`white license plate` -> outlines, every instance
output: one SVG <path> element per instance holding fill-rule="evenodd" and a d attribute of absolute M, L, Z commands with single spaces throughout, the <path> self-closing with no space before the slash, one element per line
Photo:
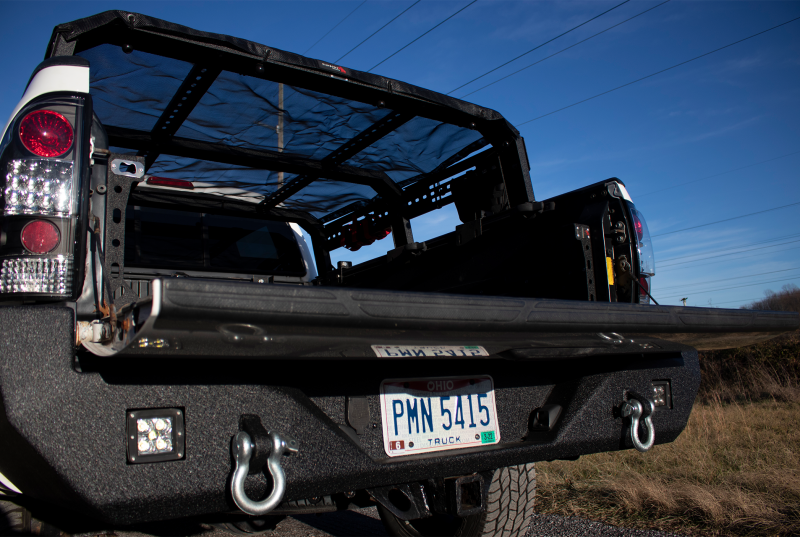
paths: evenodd
<path fill-rule="evenodd" d="M 438 357 L 451 358 L 456 358 L 480 356 L 489 356 L 489 354 L 482 346 L 410 346 L 388 345 L 371 345 L 377 357 L 392 358 Z"/>
<path fill-rule="evenodd" d="M 385 453 L 391 457 L 495 444 L 499 442 L 500 436 L 492 378 L 487 375 L 469 377 L 451 377 L 404 379 L 386 379 L 380 385 L 383 432 Z"/>

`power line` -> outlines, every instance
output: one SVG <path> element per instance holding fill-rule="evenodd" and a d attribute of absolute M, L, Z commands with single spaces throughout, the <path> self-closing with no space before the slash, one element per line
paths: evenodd
<path fill-rule="evenodd" d="M 713 261 L 708 263 L 704 263 L 694 264 L 690 266 L 679 267 L 675 268 L 665 268 L 666 269 L 659 268 L 659 274 L 679 270 L 683 270 L 700 266 L 704 266 L 728 262 L 735 260 L 757 257 L 763 256 L 763 254 L 754 254 L 747 256 L 739 257 L 723 260 Z M 799 249 L 800 245 L 796 247 L 790 248 L 773 252 L 769 252 L 772 254 L 793 250 Z M 685 262 L 689 264 L 694 262 Z M 672 267 L 672 265 L 667 266 Z"/>
<path fill-rule="evenodd" d="M 660 263 L 677 260 L 704 255 L 726 252 L 734 249 L 743 248 L 760 245 L 765 243 L 778 241 L 792 238 L 799 237 L 800 233 L 796 233 L 794 234 L 786 235 L 760 241 L 730 248 L 724 248 L 705 252 L 698 254 L 693 254 L 675 257 L 661 260 Z"/>
<path fill-rule="evenodd" d="M 583 43 L 612 29 L 644 14 L 670 1 L 671 0 L 665 0 L 665 1 L 625 20 L 607 28 L 593 35 L 574 44 L 548 56 L 539 60 L 505 76 L 460 97 L 461 99 L 480 91 L 519 73 L 544 61 Z"/>
<path fill-rule="evenodd" d="M 757 276 L 777 273 L 795 270 L 800 270 L 800 267 L 792 267 L 794 268 L 783 269 L 779 270 L 753 274 L 743 276 L 720 279 L 710 280 L 701 282 L 675 285 L 661 288 L 661 290 L 665 290 L 677 288 L 682 288 L 708 284 L 709 283 L 716 283 L 738 279 L 748 278 Z"/>
<path fill-rule="evenodd" d="M 377 67 L 409 46 L 420 39 L 440 26 L 449 20 L 462 11 L 466 9 L 478 1 L 474 0 L 467 5 L 463 7 L 445 19 L 437 24 L 433 27 L 385 58 L 368 70 L 367 72 L 370 72 Z"/>
<path fill-rule="evenodd" d="M 363 0 L 361 4 L 360 4 L 347 15 L 342 19 L 305 51 L 303 53 L 304 56 L 307 53 L 312 49 L 321 41 L 326 37 L 340 25 L 356 11 L 365 4 L 367 0 Z"/>
<path fill-rule="evenodd" d="M 725 304 L 732 303 L 745 302 L 749 302 L 763 299 L 763 297 L 756 297 L 758 298 L 743 299 L 728 301 L 715 303 L 718 304 Z"/>
<path fill-rule="evenodd" d="M 800 19 L 800 16 L 790 20 L 742 39 L 701 55 L 648 75 L 633 81 L 603 92 L 540 116 L 515 125 L 518 127 L 583 103 L 644 80 L 699 59 L 719 51 L 750 39 Z"/>
<path fill-rule="evenodd" d="M 760 250 L 797 242 L 800 242 L 800 239 L 796 239 L 798 240 L 789 241 L 782 243 L 775 244 L 767 246 L 763 246 L 729 253 L 706 257 L 688 261 L 683 261 L 678 263 L 666 264 L 660 264 L 660 268 L 664 268 L 683 264 L 694 263 L 698 261 L 705 261 L 705 260 L 734 255 L 751 251 Z"/>
<path fill-rule="evenodd" d="M 629 2 L 631 0 L 625 0 L 619 4 L 580 24 L 547 41 L 508 61 L 496 67 L 460 86 L 448 92 L 447 95 L 452 93 L 478 80 L 499 69 L 534 51 L 579 28 L 584 25 L 621 6 Z"/>
<path fill-rule="evenodd" d="M 772 280 L 743 285 L 739 286 L 735 286 L 722 288 L 693 291 L 692 291 L 695 295 L 699 294 L 719 291 L 724 290 L 736 289 L 771 283 L 778 283 L 797 280 L 798 276 L 796 276 L 791 278 L 785 279 Z M 667 297 L 660 297 L 661 299 L 678 297 L 686 294 L 684 293 L 678 293 L 680 294 L 665 296 Z"/>
<path fill-rule="evenodd" d="M 689 184 L 716 177 L 737 171 L 744 169 L 790 156 L 800 153 L 800 150 L 777 157 L 761 161 L 734 169 L 708 176 L 690 181 L 682 183 L 659 190 L 643 194 L 637 194 L 636 198 L 639 198 L 672 189 Z"/>
<path fill-rule="evenodd" d="M 769 209 L 747 214 L 734 217 L 717 221 L 699 225 L 668 232 L 652 236 L 652 238 L 667 235 L 677 233 L 688 230 L 696 229 L 702 227 L 704 227 L 715 224 L 734 220 L 755 215 L 773 211 L 793 206 L 799 205 L 800 202 L 796 202 L 794 203 Z"/>
<path fill-rule="evenodd" d="M 392 19 L 349 51 L 335 61 L 338 63 L 345 57 L 351 53 L 363 44 L 385 28 L 401 16 L 420 2 L 422 0 L 416 0 L 414 3 Z"/>

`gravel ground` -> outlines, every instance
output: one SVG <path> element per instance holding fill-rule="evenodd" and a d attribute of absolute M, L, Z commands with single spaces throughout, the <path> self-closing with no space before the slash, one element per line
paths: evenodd
<path fill-rule="evenodd" d="M 364 509 L 323 514 L 300 515 L 284 519 L 278 526 L 272 536 L 277 537 L 350 537 L 383 536 L 387 535 L 377 513 L 377 509 L 373 507 Z M 535 515 L 525 537 L 601 537 L 681 537 L 674 534 L 654 531 L 620 528 L 589 520 L 548 515 Z M 195 525 L 182 528 L 178 524 L 174 526 L 163 526 L 160 530 L 149 527 L 140 529 L 145 531 L 114 532 L 119 537 L 139 537 L 177 535 L 196 535 L 200 537 L 230 537 L 229 533 L 204 526 Z"/>

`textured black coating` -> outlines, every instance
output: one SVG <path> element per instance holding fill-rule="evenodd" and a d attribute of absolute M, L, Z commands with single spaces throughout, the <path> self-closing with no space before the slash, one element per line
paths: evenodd
<path fill-rule="evenodd" d="M 109 166 L 107 177 L 107 189 L 105 201 L 105 217 L 104 222 L 105 234 L 103 247 L 105 258 L 104 270 L 105 276 L 110 282 L 111 292 L 118 296 L 114 299 L 115 307 L 119 308 L 134 301 L 138 296 L 124 278 L 125 227 L 126 209 L 131 191 L 144 177 L 135 178 L 114 173 Z M 144 166 L 145 157 L 111 153 L 109 157 L 109 165 L 118 160 L 125 162 L 137 162 Z M 115 214 L 119 219 L 115 221 Z"/>
<path fill-rule="evenodd" d="M 696 352 L 673 353 L 649 359 L 614 356 L 581 361 L 515 362 L 506 360 L 420 361 L 382 361 L 363 366 L 353 361 L 302 361 L 203 360 L 192 363 L 165 358 L 80 356 L 81 373 L 74 366 L 73 314 L 70 309 L 31 307 L 0 308 L 0 386 L 4 412 L 0 430 L 0 471 L 26 493 L 118 524 L 235 510 L 228 489 L 232 466 L 230 444 L 243 414 L 258 415 L 265 428 L 290 434 L 298 440 L 301 452 L 283 459 L 288 482 L 286 501 L 339 492 L 445 476 L 462 475 L 493 468 L 630 447 L 618 409 L 627 391 L 647 392 L 653 379 L 671 380 L 674 409 L 653 413 L 657 443 L 672 441 L 685 426 L 700 381 Z M 378 395 L 380 381 L 389 378 L 490 374 L 494 378 L 502 442 L 496 446 L 429 455 L 387 459 L 383 453 Z M 128 409 L 185 408 L 186 459 L 152 464 L 128 465 L 125 454 L 125 414 Z M 373 424 L 361 438 L 344 433 L 344 400 L 349 395 L 367 395 Z M 565 410 L 553 431 L 546 433 L 526 433 L 530 412 L 546 404 L 560 404 Z M 249 478 L 245 488 L 253 499 L 263 497 L 268 491 L 263 475 Z"/>

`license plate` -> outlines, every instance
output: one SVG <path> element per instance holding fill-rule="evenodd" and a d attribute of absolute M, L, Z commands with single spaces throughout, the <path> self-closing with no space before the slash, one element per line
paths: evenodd
<path fill-rule="evenodd" d="M 378 357 L 391 358 L 437 357 L 451 358 L 456 358 L 480 356 L 489 356 L 489 354 L 482 346 L 409 346 L 387 345 L 373 345 L 372 348 Z"/>
<path fill-rule="evenodd" d="M 492 378 L 487 375 L 468 377 L 451 377 L 404 379 L 388 379 L 383 381 L 380 386 L 384 447 L 386 454 L 391 457 L 495 444 L 499 442 L 500 438 Z"/>

